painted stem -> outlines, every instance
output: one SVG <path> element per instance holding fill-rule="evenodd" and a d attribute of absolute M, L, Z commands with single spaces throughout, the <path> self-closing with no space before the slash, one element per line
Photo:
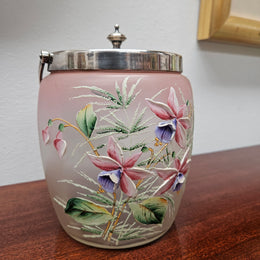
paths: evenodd
<path fill-rule="evenodd" d="M 159 155 L 168 145 L 168 143 L 166 143 L 154 157 L 155 158 L 152 158 L 150 162 L 146 167 L 146 169 L 150 168 L 153 163 Z"/>
<path fill-rule="evenodd" d="M 56 121 L 60 121 L 65 123 L 67 124 L 63 126 L 66 127 L 70 127 L 74 128 L 77 132 L 79 132 L 88 143 L 95 154 L 96 156 L 100 156 L 97 150 L 86 135 L 77 127 L 66 120 L 59 118 L 56 118 L 52 119 L 52 122 Z M 99 187 L 99 192 L 101 193 L 105 192 L 104 191 L 101 185 Z"/>
<path fill-rule="evenodd" d="M 166 156 L 167 158 L 167 154 L 163 155 L 162 157 L 160 157 L 159 161 L 158 161 L 154 164 L 154 168 L 160 161 L 161 160 L 163 160 Z"/>
<path fill-rule="evenodd" d="M 117 217 L 115 222 L 114 222 L 112 230 L 110 230 L 107 240 L 108 242 L 110 241 L 114 231 L 118 223 L 123 211 L 124 211 L 125 208 L 127 204 L 130 199 L 130 197 L 128 197 L 128 198 L 122 206 L 122 207 Z"/>
<path fill-rule="evenodd" d="M 124 210 L 131 197 L 128 197 L 128 198 L 122 206 L 122 207 L 117 217 L 115 222 L 114 223 L 112 228 L 109 233 L 107 240 L 108 242 L 110 241 L 114 231 Z M 153 164 L 152 163 L 165 148 L 167 147 L 168 143 L 166 143 L 154 157 L 155 158 L 152 158 L 150 163 L 146 166 L 146 169 L 151 168 L 149 167 Z M 141 181 L 140 179 L 136 185 L 136 188 L 138 188 L 143 181 L 143 179 Z M 152 154 L 153 156 L 153 153 Z"/>
<path fill-rule="evenodd" d="M 57 121 L 61 121 L 67 124 L 65 125 L 73 128 L 83 136 L 83 137 L 88 143 L 95 154 L 97 156 L 99 156 L 99 154 L 97 150 L 86 135 L 77 127 L 69 122 L 63 119 L 59 118 L 54 118 L 56 119 L 52 119 L 52 122 Z"/>
<path fill-rule="evenodd" d="M 117 193 L 113 192 L 114 200 L 113 201 L 113 205 L 111 215 L 114 216 L 116 201 L 116 194 Z M 105 230 L 102 235 L 103 239 L 105 237 L 109 229 L 111 224 L 111 220 L 108 221 L 110 222 L 108 222 Z"/>

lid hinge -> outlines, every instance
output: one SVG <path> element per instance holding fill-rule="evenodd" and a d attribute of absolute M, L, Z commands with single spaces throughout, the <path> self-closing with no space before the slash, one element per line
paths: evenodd
<path fill-rule="evenodd" d="M 41 51 L 40 57 L 39 68 L 38 74 L 39 76 L 39 82 L 41 82 L 42 81 L 43 73 L 44 68 L 45 64 L 49 64 L 48 65 L 52 63 L 53 59 L 53 54 L 48 52 L 49 51 Z"/>

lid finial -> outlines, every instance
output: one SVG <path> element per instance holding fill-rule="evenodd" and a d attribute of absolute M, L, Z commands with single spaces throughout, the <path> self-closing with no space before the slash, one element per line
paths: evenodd
<path fill-rule="evenodd" d="M 107 38 L 107 39 L 111 41 L 113 45 L 113 48 L 117 48 L 119 49 L 123 41 L 127 39 L 125 35 L 119 32 L 119 26 L 117 23 L 114 27 L 115 29 L 114 33 L 109 34 Z"/>

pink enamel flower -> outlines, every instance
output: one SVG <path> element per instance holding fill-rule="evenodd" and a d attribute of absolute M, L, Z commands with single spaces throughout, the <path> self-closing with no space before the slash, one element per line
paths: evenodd
<path fill-rule="evenodd" d="M 139 158 L 142 154 L 142 151 L 135 154 L 124 160 L 122 151 L 120 147 L 113 137 L 109 137 L 107 147 L 107 152 L 108 156 L 99 156 L 88 154 L 89 158 L 94 165 L 103 171 L 98 175 L 98 180 L 101 185 L 105 190 L 112 193 L 119 184 L 121 189 L 124 193 L 130 197 L 136 196 L 137 192 L 136 186 L 133 180 L 138 180 L 146 178 L 147 176 L 151 174 L 149 171 L 138 167 L 133 167 Z"/>
<path fill-rule="evenodd" d="M 187 108 L 186 103 L 180 106 L 174 89 L 172 86 L 168 97 L 167 105 L 161 102 L 157 102 L 151 99 L 145 98 L 152 112 L 158 117 L 163 120 L 169 121 L 167 122 L 160 123 L 156 129 L 156 135 L 162 142 L 167 143 L 171 141 L 174 137 L 179 146 L 184 149 L 185 145 L 185 130 L 190 127 L 190 122 L 189 118 L 185 116 L 187 113 Z"/>
<path fill-rule="evenodd" d="M 47 144 L 48 143 L 50 138 L 49 131 L 49 126 L 48 126 L 43 130 L 42 131 L 42 137 L 44 144 Z"/>
<path fill-rule="evenodd" d="M 155 170 L 157 173 L 164 181 L 160 187 L 159 187 L 155 193 L 155 195 L 160 195 L 172 188 L 173 191 L 179 191 L 181 187 L 185 180 L 185 176 L 188 170 L 189 170 L 191 159 L 190 160 L 188 156 L 189 152 L 188 148 L 180 162 L 180 160 L 176 158 L 174 162 L 175 166 L 175 168 L 156 168 Z"/>
<path fill-rule="evenodd" d="M 59 131 L 56 136 L 56 140 L 55 138 L 53 142 L 55 148 L 57 151 L 60 158 L 62 158 L 65 152 L 67 144 L 65 140 L 62 139 L 62 133 L 63 132 Z"/>

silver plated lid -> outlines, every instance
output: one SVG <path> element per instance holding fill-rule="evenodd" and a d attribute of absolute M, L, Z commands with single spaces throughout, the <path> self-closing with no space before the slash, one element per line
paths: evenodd
<path fill-rule="evenodd" d="M 115 24 L 115 30 L 113 33 L 109 34 L 107 38 L 113 43 L 113 49 L 101 49 L 79 50 L 71 50 L 59 51 L 50 53 L 46 51 L 42 51 L 40 57 L 40 61 L 39 76 L 41 81 L 44 64 L 48 64 L 48 71 L 52 72 L 55 71 L 91 70 L 123 70 L 146 71 L 155 71 L 182 72 L 182 56 L 174 53 L 159 51 L 142 50 L 132 49 L 120 49 L 121 44 L 127 38 L 119 32 L 119 26 Z"/>

